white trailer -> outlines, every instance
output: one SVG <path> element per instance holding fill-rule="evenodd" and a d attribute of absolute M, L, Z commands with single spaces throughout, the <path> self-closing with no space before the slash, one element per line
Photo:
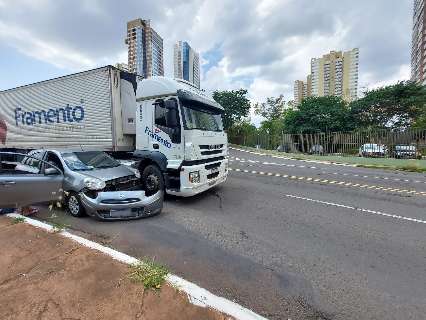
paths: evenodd
<path fill-rule="evenodd" d="M 227 166 L 227 137 L 222 126 L 222 107 L 187 82 L 159 77 L 150 78 L 137 82 L 135 75 L 121 71 L 111 66 L 99 68 L 0 92 L 0 148 L 11 149 L 67 148 L 87 150 L 103 150 L 124 158 L 136 160 L 135 164 L 142 174 L 142 180 L 147 190 L 152 192 L 162 187 L 169 193 L 182 196 L 189 196 L 197 194 L 225 181 L 228 173 Z"/>

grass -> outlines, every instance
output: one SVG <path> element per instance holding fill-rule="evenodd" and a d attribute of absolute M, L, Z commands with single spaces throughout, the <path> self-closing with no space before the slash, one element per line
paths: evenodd
<path fill-rule="evenodd" d="M 137 283 L 142 283 L 146 289 L 160 289 L 164 282 L 166 277 L 169 273 L 168 269 L 164 266 L 155 262 L 153 259 L 146 258 L 135 263 L 129 267 L 130 269 L 129 278 L 133 281 Z"/>
<path fill-rule="evenodd" d="M 12 224 L 17 224 L 25 222 L 25 218 L 23 217 L 14 217 L 12 220 Z"/>
<path fill-rule="evenodd" d="M 70 226 L 68 225 L 63 223 L 57 222 L 52 222 L 51 224 L 53 228 L 52 232 L 57 233 L 61 232 L 62 231 L 68 227 Z"/>
<path fill-rule="evenodd" d="M 257 152 L 261 151 L 261 152 L 273 155 L 277 155 L 297 160 L 315 160 L 326 161 L 334 163 L 338 163 L 353 164 L 360 167 L 379 169 L 396 170 L 421 173 L 426 172 L 426 160 L 403 159 L 385 158 L 366 158 L 355 156 L 324 155 L 326 156 L 289 153 L 278 152 L 270 150 L 260 149 L 236 145 L 233 146 L 235 147 Z"/>

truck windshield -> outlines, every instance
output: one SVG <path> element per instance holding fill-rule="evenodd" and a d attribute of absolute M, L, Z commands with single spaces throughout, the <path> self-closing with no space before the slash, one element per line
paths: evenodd
<path fill-rule="evenodd" d="M 62 153 L 62 157 L 69 168 L 74 171 L 87 171 L 97 169 L 117 167 L 121 164 L 107 154 L 103 152 L 97 151 L 91 151 L 89 152 L 80 152 Z"/>
<path fill-rule="evenodd" d="M 184 125 L 185 129 L 190 130 L 195 130 L 195 129 L 207 131 L 223 131 L 223 127 L 221 111 L 212 109 L 193 101 L 181 101 Z"/>

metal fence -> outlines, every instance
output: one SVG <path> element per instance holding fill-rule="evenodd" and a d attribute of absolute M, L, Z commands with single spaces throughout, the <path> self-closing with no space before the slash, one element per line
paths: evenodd
<path fill-rule="evenodd" d="M 270 134 L 266 132 L 258 132 L 250 134 L 230 134 L 229 139 L 230 143 L 251 147 L 294 153 L 305 153 L 327 155 L 333 154 L 346 155 L 382 156 L 387 157 L 412 157 L 413 152 L 417 154 L 417 157 L 426 155 L 426 130 L 422 129 L 411 129 L 403 132 L 395 132 L 388 130 L 368 130 L 352 132 L 334 132 L 310 134 Z"/>

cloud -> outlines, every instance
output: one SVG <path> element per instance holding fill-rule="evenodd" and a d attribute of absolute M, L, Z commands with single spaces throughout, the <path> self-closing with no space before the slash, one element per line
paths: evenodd
<path fill-rule="evenodd" d="M 311 58 L 320 56 L 331 50 L 347 50 L 360 47 L 360 87 L 372 87 L 409 77 L 412 0 L 393 1 L 385 0 L 368 1 L 330 0 L 250 0 L 240 1 L 218 0 L 163 0 L 151 1 L 77 0 L 73 1 L 59 0 L 19 0 L 9 1 L 6 6 L 4 0 L 0 0 L 0 41 L 31 57 L 71 71 L 83 69 L 126 60 L 126 47 L 124 43 L 127 21 L 139 17 L 152 20 L 152 25 L 164 39 L 165 69 L 168 76 L 173 75 L 173 43 L 178 40 L 187 40 L 195 50 L 200 50 L 203 65 L 202 86 L 208 91 L 246 87 L 252 99 L 261 100 L 270 95 L 284 94 L 288 100 L 293 98 L 293 80 L 305 78 L 309 71 Z"/>

